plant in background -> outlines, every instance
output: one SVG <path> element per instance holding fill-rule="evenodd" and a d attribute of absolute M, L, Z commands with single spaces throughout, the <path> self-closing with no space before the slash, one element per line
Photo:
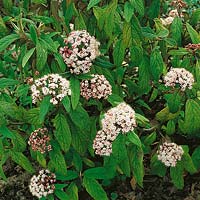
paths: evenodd
<path fill-rule="evenodd" d="M 197 1 L 170 1 L 156 0 L 100 1 L 92 0 L 76 1 L 34 0 L 4 1 L 0 2 L 1 7 L 0 30 L 0 177 L 6 180 L 8 172 L 3 170 L 8 160 L 11 160 L 28 172 L 32 174 L 39 170 L 39 176 L 34 175 L 30 182 L 30 190 L 33 195 L 42 199 L 78 200 L 81 193 L 86 191 L 94 200 L 104 200 L 111 199 L 114 191 L 108 191 L 108 188 L 115 188 L 123 176 L 126 183 L 131 181 L 143 188 L 143 179 L 149 174 L 161 177 L 170 176 L 172 181 L 177 188 L 184 189 L 184 177 L 198 172 L 200 168 L 199 154 L 200 145 L 191 143 L 199 138 L 200 122 L 200 65 L 199 61 L 200 51 L 199 21 L 200 17 Z M 162 144 L 159 149 L 156 144 Z"/>

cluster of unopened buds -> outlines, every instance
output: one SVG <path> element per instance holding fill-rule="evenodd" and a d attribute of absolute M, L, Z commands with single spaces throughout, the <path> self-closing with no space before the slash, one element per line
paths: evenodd
<path fill-rule="evenodd" d="M 38 197 L 36 198 L 46 197 L 48 195 L 53 193 L 55 189 L 55 187 L 54 183 L 56 182 L 56 178 L 55 174 L 50 172 L 50 171 L 46 169 L 47 170 L 40 170 L 38 176 L 35 175 L 31 178 L 29 186 L 30 192 L 33 194 L 31 195 Z"/>
<path fill-rule="evenodd" d="M 33 151 L 38 151 L 42 153 L 43 154 L 47 151 L 51 151 L 52 149 L 51 145 L 49 144 L 50 140 L 50 137 L 48 136 L 48 132 L 47 128 L 40 128 L 32 132 L 29 138 L 28 143 L 31 147 Z"/>
<path fill-rule="evenodd" d="M 123 102 L 117 106 L 113 108 L 112 108 L 105 113 L 104 117 L 101 122 L 102 122 L 102 130 L 98 131 L 96 137 L 93 142 L 93 150 L 94 148 L 96 154 L 109 156 L 112 152 L 112 143 L 116 138 L 120 132 L 124 134 L 130 131 L 133 131 L 136 126 L 135 113 L 135 111 L 127 104 Z"/>
<path fill-rule="evenodd" d="M 80 85 L 81 89 L 81 95 L 88 100 L 90 98 L 99 99 L 103 98 L 105 99 L 110 95 L 112 94 L 112 88 L 109 82 L 104 76 L 105 75 L 101 75 L 95 74 L 97 75 L 92 75 L 93 78 L 89 80 L 83 80 Z"/>
<path fill-rule="evenodd" d="M 187 89 L 185 88 L 191 89 L 194 82 L 194 78 L 192 73 L 183 68 L 171 68 L 169 72 L 166 74 L 164 78 L 165 86 L 175 87 L 178 83 L 182 91 L 184 91 Z"/>
<path fill-rule="evenodd" d="M 49 95 L 51 96 L 50 103 L 52 103 L 54 105 L 58 104 L 65 96 L 70 95 L 71 95 L 70 82 L 66 79 L 57 74 L 48 74 L 50 75 L 46 75 L 34 81 L 34 83 L 31 87 L 32 95 L 32 102 L 35 103 L 38 101 L 41 101 L 44 97 Z"/>
<path fill-rule="evenodd" d="M 160 18 L 161 22 L 164 26 L 166 26 L 170 25 L 173 21 L 175 17 L 183 17 L 185 16 L 181 13 L 179 13 L 177 9 L 173 9 L 175 10 L 171 10 L 168 14 L 168 17 L 164 18 Z"/>
<path fill-rule="evenodd" d="M 159 160 L 168 167 L 175 167 L 177 163 L 177 161 L 180 161 L 184 152 L 181 146 L 178 145 L 174 143 L 170 143 L 166 142 L 162 144 L 157 152 L 158 156 L 158 160 Z"/>
<path fill-rule="evenodd" d="M 190 43 L 184 47 L 189 51 L 190 50 L 194 52 L 198 50 L 200 50 L 200 43 L 196 44 L 193 44 Z"/>
<path fill-rule="evenodd" d="M 60 53 L 62 56 L 65 62 L 69 68 L 71 73 L 78 74 L 84 73 L 88 73 L 89 72 L 92 65 L 92 61 L 98 56 L 100 55 L 99 49 L 98 49 L 100 44 L 95 38 L 95 37 L 90 35 L 86 30 L 79 30 L 75 31 L 71 31 L 68 37 L 64 40 L 65 44 L 65 46 L 61 48 L 60 49 Z"/>

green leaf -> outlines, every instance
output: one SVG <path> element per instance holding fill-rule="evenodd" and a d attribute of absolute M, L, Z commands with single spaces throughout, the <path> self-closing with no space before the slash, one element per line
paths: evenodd
<path fill-rule="evenodd" d="M 187 30 L 189 34 L 192 41 L 192 43 L 196 44 L 200 43 L 200 34 L 194 29 L 193 28 L 190 24 L 186 23 Z"/>
<path fill-rule="evenodd" d="M 111 169 L 110 169 L 103 167 L 94 167 L 96 168 L 91 168 L 84 171 L 84 176 L 89 177 L 87 178 L 100 179 L 112 179 L 114 177 L 115 173 L 115 171 L 114 171 Z"/>
<path fill-rule="evenodd" d="M 144 168 L 143 163 L 143 153 L 142 149 L 136 146 L 132 146 L 130 154 L 130 156 L 131 170 L 134 176 L 136 181 L 139 185 L 139 186 L 143 187 Z"/>
<path fill-rule="evenodd" d="M 146 145 L 151 145 L 156 139 L 156 132 L 153 132 L 145 138 L 144 143 Z"/>
<path fill-rule="evenodd" d="M 115 47 L 113 53 L 114 64 L 118 67 L 121 66 L 122 63 L 124 59 L 125 51 L 125 47 L 123 43 L 123 40 L 120 40 L 116 42 Z"/>
<path fill-rule="evenodd" d="M 173 20 L 173 21 L 170 27 L 171 33 L 172 34 L 171 37 L 177 42 L 178 46 L 181 46 L 182 38 L 182 32 L 183 26 L 181 18 L 177 17 Z"/>
<path fill-rule="evenodd" d="M 4 50 L 12 43 L 18 39 L 19 39 L 19 35 L 15 34 L 11 34 L 11 35 L 6 36 L 1 39 L 0 40 L 0 52 Z"/>
<path fill-rule="evenodd" d="M 78 194 L 78 188 L 75 183 L 72 182 L 67 189 L 66 192 L 68 195 L 70 200 L 78 200 L 79 199 Z"/>
<path fill-rule="evenodd" d="M 141 147 L 141 143 L 140 139 L 137 134 L 133 131 L 129 133 L 128 134 L 127 136 L 130 142 L 138 146 L 139 147 Z"/>
<path fill-rule="evenodd" d="M 130 21 L 134 12 L 134 8 L 130 2 L 126 2 L 124 5 L 124 17 L 127 22 L 131 22 Z"/>
<path fill-rule="evenodd" d="M 22 167 L 27 171 L 31 173 L 34 173 L 35 171 L 29 160 L 28 160 L 26 156 L 25 158 L 25 155 L 20 152 L 17 152 L 10 150 L 10 154 L 13 161 Z"/>
<path fill-rule="evenodd" d="M 188 54 L 189 52 L 184 48 L 180 48 L 176 50 L 171 50 L 167 53 L 169 53 L 169 55 L 176 56 L 183 56 Z"/>
<path fill-rule="evenodd" d="M 64 191 L 56 189 L 54 192 L 57 197 L 61 200 L 66 200 L 71 199 L 69 197 Z"/>
<path fill-rule="evenodd" d="M 66 64 L 65 64 L 63 59 L 61 55 L 59 53 L 55 53 L 54 55 L 57 62 L 60 68 L 61 72 L 65 72 L 66 68 Z"/>
<path fill-rule="evenodd" d="M 79 175 L 77 171 L 69 170 L 67 170 L 67 175 L 64 176 L 59 174 L 56 174 L 56 178 L 57 180 L 66 181 L 71 181 L 79 177 Z"/>
<path fill-rule="evenodd" d="M 14 80 L 9 78 L 1 78 L 0 81 L 0 89 L 3 89 L 10 86 L 14 86 L 20 83 L 19 82 L 18 80 Z"/>
<path fill-rule="evenodd" d="M 179 122 L 179 127 L 184 134 L 194 134 L 199 135 L 200 125 L 200 104 L 195 101 L 191 99 L 188 99 L 186 103 L 185 113 L 185 117 L 184 122 L 180 121 Z"/>
<path fill-rule="evenodd" d="M 8 129 L 5 125 L 4 125 L 0 127 L 0 132 L 3 137 L 12 139 L 16 139 L 16 138 L 15 134 Z"/>
<path fill-rule="evenodd" d="M 35 153 L 37 153 L 37 157 L 36 158 L 38 163 L 44 168 L 46 168 L 46 160 L 43 154 L 38 151 Z"/>
<path fill-rule="evenodd" d="M 89 5 L 88 3 L 87 10 L 88 10 L 95 6 L 96 5 L 100 2 L 102 1 L 100 0 L 90 0 Z"/>
<path fill-rule="evenodd" d="M 56 129 L 54 133 L 55 136 L 63 151 L 67 152 L 70 147 L 71 143 L 71 134 L 68 123 L 64 115 L 60 114 L 57 114 L 54 120 L 54 125 Z"/>
<path fill-rule="evenodd" d="M 144 4 L 143 0 L 130 0 L 131 3 L 135 10 L 135 12 L 139 13 L 139 15 L 143 16 L 144 14 Z"/>
<path fill-rule="evenodd" d="M 36 48 L 36 66 L 39 71 L 42 71 L 47 61 L 47 51 L 45 47 L 44 47 L 40 41 L 37 41 Z"/>
<path fill-rule="evenodd" d="M 14 136 L 15 136 L 12 140 L 13 146 L 13 150 L 18 152 L 22 152 L 25 151 L 26 147 L 26 143 L 24 137 L 22 137 L 19 133 L 15 132 L 13 132 Z"/>
<path fill-rule="evenodd" d="M 167 126 L 166 131 L 167 135 L 173 135 L 175 133 L 176 129 L 175 124 L 173 120 L 169 120 L 167 123 Z"/>
<path fill-rule="evenodd" d="M 154 155 L 151 159 L 150 167 L 151 169 L 151 174 L 161 176 L 159 177 L 164 177 L 166 173 L 167 169 L 165 165 L 159 160 L 158 161 L 157 155 Z"/>
<path fill-rule="evenodd" d="M 89 116 L 87 112 L 83 107 L 79 105 L 75 110 L 71 110 L 71 112 L 69 113 L 72 120 L 75 125 L 79 128 L 84 131 L 89 131 L 89 125 L 90 127 L 89 120 L 90 122 Z"/>
<path fill-rule="evenodd" d="M 200 168 L 200 146 L 198 146 L 194 151 L 192 155 L 192 159 L 195 167 L 198 171 Z"/>
<path fill-rule="evenodd" d="M 181 159 L 182 164 L 187 171 L 191 174 L 193 174 L 197 172 L 197 170 L 194 165 L 193 161 L 189 154 L 190 153 L 185 152 L 184 153 Z"/>
<path fill-rule="evenodd" d="M 45 96 L 42 101 L 40 105 L 40 111 L 39 116 L 40 122 L 44 122 L 46 114 L 48 113 L 50 106 L 50 96 Z"/>
<path fill-rule="evenodd" d="M 184 169 L 180 162 L 177 162 L 176 166 L 174 167 L 170 167 L 170 176 L 174 185 L 179 189 L 183 189 L 184 185 L 184 181 L 183 177 Z"/>
<path fill-rule="evenodd" d="M 76 109 L 77 106 L 79 102 L 80 96 L 80 84 L 79 80 L 72 76 L 70 79 L 71 94 L 71 98 L 72 108 L 75 109 Z"/>
<path fill-rule="evenodd" d="M 169 109 L 170 112 L 172 113 L 176 113 L 179 109 L 181 105 L 181 97 L 179 93 L 177 92 L 176 92 L 172 94 L 167 94 L 163 96 L 166 98 Z"/>
<path fill-rule="evenodd" d="M 162 58 L 161 53 L 158 49 L 154 49 L 152 53 L 151 52 L 150 61 L 150 67 L 151 73 L 153 77 L 153 78 L 155 81 L 159 81 L 161 75 L 164 69 L 164 63 Z"/>
<path fill-rule="evenodd" d="M 24 69 L 24 67 L 34 52 L 35 50 L 35 48 L 33 48 L 29 50 L 25 55 L 22 60 L 22 66 Z"/>
<path fill-rule="evenodd" d="M 70 112 L 71 108 L 71 105 L 70 100 L 68 96 L 66 96 L 62 99 L 62 103 L 64 107 L 67 112 Z"/>
<path fill-rule="evenodd" d="M 63 155 L 60 150 L 53 147 L 53 150 L 49 152 L 50 160 L 49 165 L 51 164 L 55 170 L 56 173 L 60 175 L 65 176 L 67 175 L 67 167 L 65 161 L 65 159 Z"/>
<path fill-rule="evenodd" d="M 122 98 L 119 96 L 115 94 L 111 94 L 107 99 L 107 100 L 112 106 L 116 106 L 125 100 L 122 99 L 124 98 Z"/>
<path fill-rule="evenodd" d="M 105 191 L 103 189 L 101 185 L 94 179 L 89 178 L 84 176 L 83 180 L 83 184 L 86 189 L 86 190 L 94 200 L 108 200 L 108 198 Z"/>
<path fill-rule="evenodd" d="M 32 124 L 38 126 L 42 123 L 41 122 L 39 118 L 40 112 L 40 108 L 34 108 L 29 110 L 28 110 L 27 114 L 26 112 L 25 120 L 27 123 Z"/>
<path fill-rule="evenodd" d="M 137 45 L 135 44 L 130 47 L 131 60 L 134 64 L 136 66 L 140 65 L 143 60 L 143 50 L 141 46 L 142 45 L 137 44 Z M 148 77 L 148 72 L 147 75 Z"/>
<path fill-rule="evenodd" d="M 35 44 L 36 44 L 38 40 L 37 36 L 37 32 L 35 26 L 32 24 L 31 23 L 29 27 L 30 29 L 30 34 L 31 38 L 34 43 Z"/>

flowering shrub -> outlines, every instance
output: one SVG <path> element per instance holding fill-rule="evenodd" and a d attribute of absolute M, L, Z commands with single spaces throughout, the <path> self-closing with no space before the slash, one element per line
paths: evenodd
<path fill-rule="evenodd" d="M 169 176 L 173 184 L 179 189 L 184 189 L 184 177 L 200 172 L 200 147 L 198 143 L 200 130 L 200 39 L 199 30 L 200 8 L 197 0 L 171 0 L 167 1 L 161 0 L 129 0 L 125 1 L 117 0 L 104 1 L 96 0 L 73 1 L 69 0 L 58 1 L 36 0 L 31 1 L 26 0 L 8 1 L 2 0 L 1 4 L 0 29 L 0 176 L 5 181 L 10 174 L 5 174 L 3 167 L 11 160 L 28 172 L 33 175 L 29 187 L 31 194 L 42 200 L 46 199 L 77 200 L 80 192 L 85 191 L 95 200 L 114 199 L 106 188 L 113 186 L 115 181 L 121 179 L 131 180 L 140 187 L 143 187 L 143 179 L 149 174 L 161 177 Z"/>

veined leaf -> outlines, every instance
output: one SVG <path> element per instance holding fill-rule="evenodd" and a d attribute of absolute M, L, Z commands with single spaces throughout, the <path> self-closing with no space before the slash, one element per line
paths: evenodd
<path fill-rule="evenodd" d="M 44 66 L 47 61 L 47 52 L 46 48 L 42 45 L 40 41 L 38 39 L 36 46 L 36 66 L 39 71 L 43 71 L 42 70 Z"/>
<path fill-rule="evenodd" d="M 1 78 L 0 81 L 0 89 L 7 88 L 5 87 L 13 86 L 19 84 L 19 81 L 18 80 L 14 80 L 9 78 Z"/>
<path fill-rule="evenodd" d="M 50 96 L 45 96 L 42 101 L 40 105 L 40 111 L 39 118 L 41 122 L 43 122 L 47 113 L 48 113 L 51 102 L 50 104 Z"/>
<path fill-rule="evenodd" d="M 89 178 L 85 176 L 84 176 L 83 180 L 83 184 L 86 189 L 86 191 L 90 194 L 93 199 L 94 197 L 94 200 L 108 200 L 108 198 L 105 191 L 104 191 L 102 187 L 95 179 Z"/>
<path fill-rule="evenodd" d="M 33 167 L 28 159 L 25 155 L 20 152 L 10 151 L 10 153 L 12 160 L 22 167 L 27 171 L 31 173 L 34 173 L 35 171 Z"/>
<path fill-rule="evenodd" d="M 100 0 L 90 0 L 89 5 L 88 3 L 87 10 L 88 10 L 96 5 L 100 2 L 102 1 Z"/>
<path fill-rule="evenodd" d="M 68 194 L 70 200 L 78 200 L 79 199 L 78 196 L 78 188 L 75 183 L 72 182 L 67 189 L 66 193 Z"/>
<path fill-rule="evenodd" d="M 200 43 L 200 34 L 195 30 L 194 29 L 190 24 L 186 23 L 186 26 L 191 39 L 193 43 L 197 44 Z"/>
<path fill-rule="evenodd" d="M 74 77 L 71 77 L 70 80 L 71 94 L 71 98 L 72 108 L 75 109 L 76 109 L 77 105 L 78 105 L 80 97 L 80 84 L 79 80 Z"/>
<path fill-rule="evenodd" d="M 119 40 L 118 42 L 117 40 L 113 53 L 114 64 L 117 66 L 121 66 L 122 63 L 124 59 L 125 51 L 125 47 L 123 43 L 123 40 Z"/>
<path fill-rule="evenodd" d="M 55 117 L 54 121 L 54 125 L 56 129 L 54 135 L 55 133 L 55 136 L 63 151 L 67 152 L 71 144 L 71 134 L 68 123 L 64 115 L 60 114 L 59 114 Z"/>
<path fill-rule="evenodd" d="M 128 134 L 127 136 L 130 142 L 138 146 L 139 147 L 141 147 L 141 142 L 137 134 L 133 131 L 129 133 Z"/>
<path fill-rule="evenodd" d="M 1 39 L 0 40 L 0 52 L 4 50 L 12 43 L 18 39 L 19 39 L 19 35 L 15 34 L 11 34 L 11 35 L 6 36 Z"/>
<path fill-rule="evenodd" d="M 35 48 L 33 48 L 29 50 L 25 55 L 22 60 L 22 67 L 24 68 L 26 64 L 30 58 L 33 54 L 35 50 Z"/>

